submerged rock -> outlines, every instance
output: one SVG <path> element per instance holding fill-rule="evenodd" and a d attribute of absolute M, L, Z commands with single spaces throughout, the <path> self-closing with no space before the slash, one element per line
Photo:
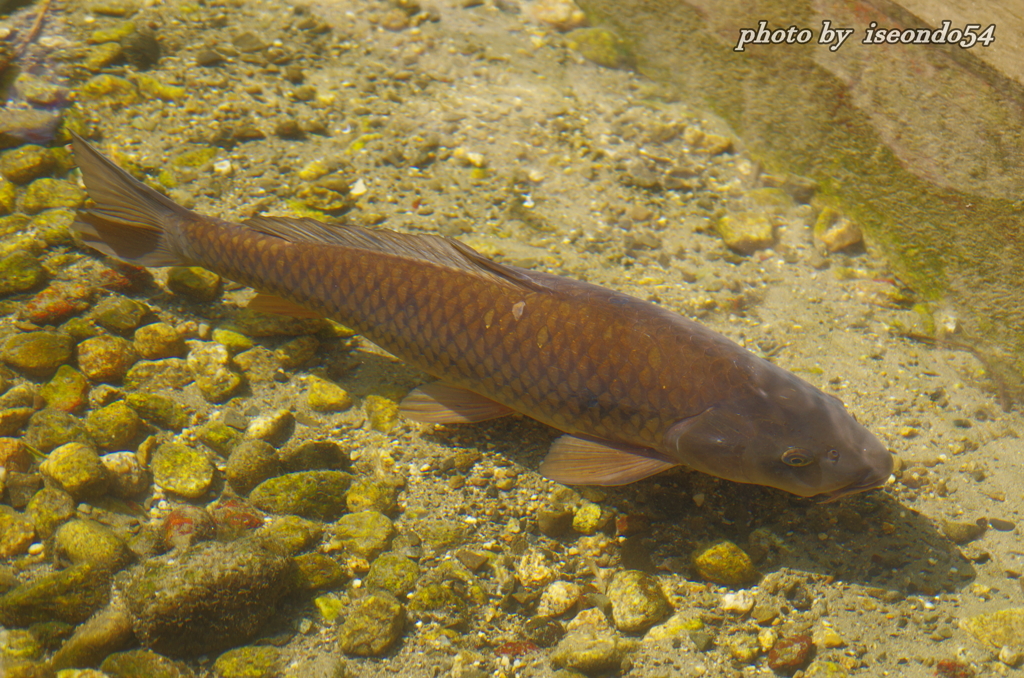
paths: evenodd
<path fill-rule="evenodd" d="M 250 501 L 257 507 L 270 513 L 298 515 L 313 520 L 327 521 L 336 519 L 346 510 L 345 495 L 351 481 L 350 474 L 337 471 L 307 471 L 288 474 L 269 479 L 254 488 L 250 494 Z"/>
<path fill-rule="evenodd" d="M 616 627 L 621 631 L 632 633 L 644 631 L 665 618 L 671 613 L 672 608 L 656 577 L 636 570 L 627 570 L 616 574 L 609 583 L 606 594 L 611 602 L 612 616 Z"/>
<path fill-rule="evenodd" d="M 143 646 L 173 656 L 192 656 L 216 651 L 245 641 L 253 636 L 270 617 L 278 600 L 287 592 L 291 563 L 289 559 L 263 547 L 259 540 L 243 539 L 229 543 L 203 542 L 188 549 L 150 560 L 132 572 L 122 591 L 124 603 L 132 619 L 132 627 Z"/>
<path fill-rule="evenodd" d="M 104 569 L 93 564 L 82 564 L 42 576 L 15 588 L 0 597 L 0 625 L 22 627 L 36 623 L 57 620 L 73 624 L 81 623 L 108 602 L 110 575 Z"/>
<path fill-rule="evenodd" d="M 385 652 L 400 638 L 405 622 L 405 610 L 401 603 L 392 595 L 383 591 L 373 591 L 357 603 L 338 630 L 339 648 L 346 654 L 360 656 L 376 656 Z"/>

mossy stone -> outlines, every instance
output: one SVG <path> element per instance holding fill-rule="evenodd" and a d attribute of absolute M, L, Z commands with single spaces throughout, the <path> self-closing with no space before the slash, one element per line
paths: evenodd
<path fill-rule="evenodd" d="M 320 412 L 340 412 L 348 409 L 353 405 L 353 400 L 347 391 L 333 382 L 314 376 L 309 376 L 307 380 L 308 388 L 307 401 L 310 409 Z"/>
<path fill-rule="evenodd" d="M 178 443 L 171 442 L 160 445 L 154 453 L 151 462 L 151 467 L 154 483 L 167 491 L 188 499 L 197 499 L 203 496 L 210 487 L 214 478 L 215 470 L 207 455 L 194 448 Z"/>
<path fill-rule="evenodd" d="M 762 212 L 747 211 L 723 215 L 716 224 L 716 229 L 722 238 L 727 247 L 741 254 L 751 254 L 757 250 L 769 248 L 775 243 L 774 227 L 769 217 Z"/>
<path fill-rule="evenodd" d="M 364 401 L 364 410 L 366 414 L 371 428 L 378 431 L 387 432 L 394 428 L 397 424 L 399 407 L 395 401 L 376 395 L 368 395 Z"/>
<path fill-rule="evenodd" d="M 100 497 L 108 489 L 109 481 L 106 469 L 92 445 L 79 442 L 70 442 L 54 449 L 40 466 L 40 471 L 76 499 Z"/>
<path fill-rule="evenodd" d="M 133 366 L 124 377 L 123 384 L 126 389 L 151 391 L 164 388 L 179 389 L 194 381 L 194 377 L 185 360 L 180 358 L 167 358 L 162 360 L 148 361 L 150 360 L 140 361 Z"/>
<path fill-rule="evenodd" d="M 177 432 L 187 426 L 190 419 L 189 412 L 180 404 L 172 398 L 152 393 L 140 392 L 127 394 L 126 399 L 128 406 L 132 409 L 143 419 L 157 427 Z"/>
<path fill-rule="evenodd" d="M 124 568 L 133 560 L 133 556 L 126 543 L 109 527 L 92 520 L 74 519 L 61 525 L 54 534 L 54 549 L 58 557 L 65 559 L 73 564 L 92 563 L 108 571 L 117 571 Z"/>
<path fill-rule="evenodd" d="M 131 342 L 121 337 L 106 334 L 102 334 L 86 339 L 77 345 L 78 364 L 81 370 L 92 382 L 111 383 L 120 383 L 138 359 Z"/>
<path fill-rule="evenodd" d="M 312 336 L 301 336 L 284 343 L 273 352 L 283 369 L 295 369 L 307 364 L 315 357 L 320 345 L 319 340 Z"/>
<path fill-rule="evenodd" d="M 214 661 L 213 669 L 218 678 L 260 678 L 271 675 L 279 675 L 282 661 L 281 651 L 272 646 L 261 645 L 259 646 L 248 646 L 231 649 L 221 655 Z"/>
<path fill-rule="evenodd" d="M 309 553 L 295 557 L 295 587 L 300 590 L 308 592 L 338 588 L 344 584 L 348 577 L 345 569 L 334 559 L 324 554 L 316 553 Z"/>
<path fill-rule="evenodd" d="M 133 678 L 137 677 L 154 678 L 194 678 L 194 674 L 184 663 L 175 661 L 147 649 L 134 649 L 108 655 L 100 666 L 100 670 L 114 678 Z"/>
<path fill-rule="evenodd" d="M 213 341 L 221 344 L 232 354 L 236 354 L 251 349 L 255 344 L 253 340 L 241 333 L 234 331 L 221 328 L 213 330 L 212 337 Z"/>
<path fill-rule="evenodd" d="M 354 513 L 365 510 L 371 509 L 384 513 L 390 513 L 396 509 L 398 492 L 396 487 L 379 481 L 367 478 L 356 478 L 350 487 L 346 496 L 346 501 L 349 511 Z"/>
<path fill-rule="evenodd" d="M 136 438 L 141 424 L 141 419 L 135 410 L 122 401 L 117 401 L 98 409 L 90 411 L 86 417 L 85 425 L 91 439 L 101 449 L 110 451 L 123 449 Z"/>
<path fill-rule="evenodd" d="M 0 624 L 8 626 L 25 627 L 35 623 L 58 620 L 73 624 L 81 623 L 109 601 L 110 575 L 104 569 L 92 564 L 81 564 L 52 573 L 43 575 L 0 596 Z"/>
<path fill-rule="evenodd" d="M 25 554 L 29 546 L 35 539 L 35 530 L 33 522 L 23 514 L 6 505 L 0 504 L 0 558 L 9 558 Z"/>
<path fill-rule="evenodd" d="M 199 439 L 205 444 L 223 457 L 227 457 L 235 445 L 241 437 L 241 432 L 221 422 L 211 422 L 199 430 Z"/>
<path fill-rule="evenodd" d="M 170 324 L 162 322 L 157 322 L 137 328 L 134 333 L 133 344 L 139 355 L 146 359 L 155 360 L 173 357 L 179 357 L 185 354 L 185 345 L 181 334 Z"/>
<path fill-rule="evenodd" d="M 16 251 L 0 258 L 0 296 L 29 291 L 41 284 L 45 278 L 45 273 L 37 257 L 28 251 Z"/>
<path fill-rule="evenodd" d="M 17 148 L 0 153 L 0 174 L 15 184 L 25 184 L 38 178 L 46 176 L 52 172 L 55 166 L 55 160 L 53 154 L 47 149 L 37 145 L 27 144 Z"/>
<path fill-rule="evenodd" d="M 383 589 L 398 597 L 404 596 L 413 590 L 420 575 L 420 569 L 416 562 L 404 556 L 394 553 L 383 553 L 372 561 L 369 571 L 364 579 L 364 583 L 367 587 Z"/>
<path fill-rule="evenodd" d="M 0 359 L 13 368 L 31 377 L 38 378 L 50 378 L 60 366 L 70 359 L 72 352 L 71 338 L 66 334 L 48 331 L 36 331 L 13 335 L 4 342 L 0 355 Z"/>
<path fill-rule="evenodd" d="M 26 443 L 40 451 L 46 453 L 66 443 L 77 442 L 88 443 L 88 436 L 86 430 L 77 417 L 63 411 L 47 408 L 35 412 L 30 416 L 24 436 Z M 5 410 L 5 413 L 17 414 L 20 410 Z"/>
<path fill-rule="evenodd" d="M 22 210 L 28 214 L 36 214 L 51 209 L 66 207 L 77 209 L 84 204 L 86 197 L 85 191 L 68 181 L 45 177 L 34 180 L 27 188 L 22 199 Z"/>
<path fill-rule="evenodd" d="M 113 105 L 125 106 L 134 103 L 139 99 L 135 86 L 127 79 L 107 74 L 101 74 L 93 77 L 79 88 L 78 95 L 84 101 L 103 102 Z"/>
<path fill-rule="evenodd" d="M 594 27 L 577 28 L 568 32 L 565 37 L 568 46 L 590 61 L 607 68 L 625 68 L 632 62 L 632 56 L 627 44 L 614 33 L 606 28 Z"/>
<path fill-rule="evenodd" d="M 249 499 L 256 507 L 271 513 L 296 515 L 313 520 L 324 521 L 334 520 L 345 511 L 345 496 L 352 477 L 347 473 L 336 471 L 304 471 L 278 476 L 265 481 L 252 490 Z"/>
<path fill-rule="evenodd" d="M 626 633 L 637 633 L 645 631 L 670 615 L 672 608 L 656 577 L 637 570 L 626 570 L 615 574 L 608 586 L 606 593 L 611 603 L 612 617 L 617 629 Z"/>
<path fill-rule="evenodd" d="M 358 656 L 377 656 L 387 651 L 400 637 L 405 623 L 405 610 L 401 603 L 390 594 L 383 591 L 373 591 L 357 603 L 338 630 L 339 648 L 346 654 Z"/>
<path fill-rule="evenodd" d="M 751 583 L 758 578 L 758 574 L 749 556 L 733 542 L 723 541 L 695 553 L 693 560 L 695 568 L 700 576 L 709 581 L 727 586 L 743 586 Z"/>
<path fill-rule="evenodd" d="M 68 365 L 61 365 L 54 376 L 40 388 L 39 394 L 48 407 L 67 412 L 76 412 L 82 409 L 87 403 L 89 388 L 88 380 L 79 372 Z"/>
<path fill-rule="evenodd" d="M 323 533 L 323 527 L 320 523 L 297 516 L 285 514 L 267 523 L 257 533 L 264 543 L 272 546 L 276 551 L 288 555 L 295 555 L 310 547 L 320 539 Z"/>
<path fill-rule="evenodd" d="M 342 548 L 350 553 L 371 559 L 387 548 L 395 531 L 392 521 L 385 515 L 372 509 L 342 516 L 331 527 L 332 538 L 331 545 Z"/>
<path fill-rule="evenodd" d="M 97 324 L 117 334 L 125 334 L 135 330 L 149 311 L 147 306 L 139 302 L 120 296 L 111 296 L 103 299 L 95 306 L 90 316 Z"/>
<path fill-rule="evenodd" d="M 33 495 L 26 508 L 26 513 L 33 522 L 37 534 L 44 539 L 50 537 L 59 525 L 72 518 L 76 515 L 76 504 L 73 497 L 62 489 L 44 487 Z"/>
<path fill-rule="evenodd" d="M 200 267 L 174 267 L 168 270 L 167 281 L 167 287 L 174 294 L 185 297 L 197 302 L 207 303 L 214 300 L 218 296 L 221 286 L 221 279 L 218 275 Z"/>
<path fill-rule="evenodd" d="M 233 449 L 229 457 L 225 473 L 228 484 L 240 495 L 246 495 L 250 490 L 266 480 L 279 474 L 281 470 L 281 463 L 274 448 L 268 443 L 262 440 L 248 440 L 240 444 Z"/>

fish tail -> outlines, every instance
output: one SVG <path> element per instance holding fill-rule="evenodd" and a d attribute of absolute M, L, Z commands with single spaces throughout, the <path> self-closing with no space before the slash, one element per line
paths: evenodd
<path fill-rule="evenodd" d="M 86 244 L 110 256 L 135 265 L 150 267 L 190 264 L 182 225 L 189 219 L 202 219 L 198 215 L 183 207 L 137 180 L 104 156 L 78 135 L 73 134 L 74 155 L 90 197 L 95 202 L 94 206 L 80 210 L 72 227 Z"/>

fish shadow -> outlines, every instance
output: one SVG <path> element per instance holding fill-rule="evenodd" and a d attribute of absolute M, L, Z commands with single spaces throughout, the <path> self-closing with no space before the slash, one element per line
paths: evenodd
<path fill-rule="evenodd" d="M 815 578 L 865 586 L 870 594 L 884 600 L 912 595 L 933 595 L 960 590 L 976 579 L 975 565 L 928 517 L 900 503 L 884 488 L 825 504 L 767 487 L 735 483 L 685 469 L 675 469 L 642 481 L 620 487 L 580 488 L 615 517 L 601 528 L 610 536 L 622 536 L 620 554 L 623 566 L 635 569 L 672 572 L 700 580 L 692 565 L 693 555 L 709 545 L 728 539 L 748 552 L 762 576 L 777 572 L 803 572 Z M 512 417 L 478 424 L 451 426 L 421 433 L 424 438 L 452 450 L 475 448 L 495 454 L 535 473 L 557 431 L 527 418 Z M 546 485 L 550 498 L 561 497 L 560 485 L 535 476 L 528 481 Z M 537 541 L 544 540 L 534 519 L 527 529 Z M 570 532 L 561 539 L 574 540 L 580 535 Z"/>

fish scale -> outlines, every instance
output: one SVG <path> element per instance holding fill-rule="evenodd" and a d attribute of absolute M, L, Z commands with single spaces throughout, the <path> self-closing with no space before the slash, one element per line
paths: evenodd
<path fill-rule="evenodd" d="M 193 213 L 137 181 L 76 136 L 74 150 L 94 206 L 82 211 L 74 225 L 86 243 L 106 254 L 145 266 L 196 265 L 346 324 L 401 359 L 445 383 L 421 387 L 403 401 L 403 412 L 422 421 L 477 421 L 517 411 L 567 433 L 554 442 L 540 470 L 551 478 L 570 483 L 622 484 L 680 464 L 736 481 L 766 484 L 805 496 L 822 494 L 831 499 L 878 486 L 887 479 L 893 465 L 890 453 L 831 396 L 697 323 L 648 302 L 588 283 L 498 264 L 455 240 L 352 226 L 331 226 L 309 219 L 257 216 L 239 225 Z"/>

